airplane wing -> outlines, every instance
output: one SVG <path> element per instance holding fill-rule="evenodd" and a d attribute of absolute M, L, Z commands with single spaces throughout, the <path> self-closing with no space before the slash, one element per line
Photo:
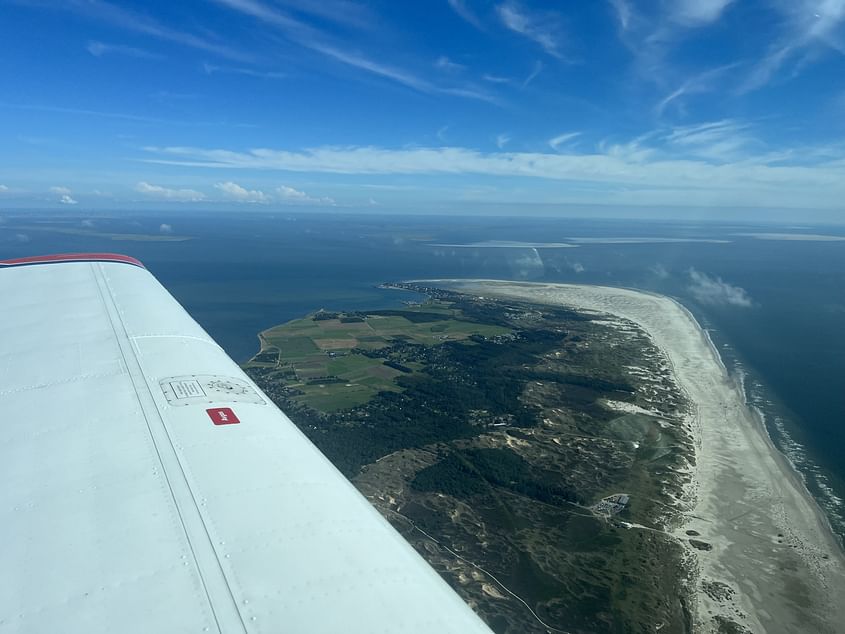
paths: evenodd
<path fill-rule="evenodd" d="M 490 632 L 477 616 L 280 411 L 136 259 L 110 254 L 76 254 L 6 261 L 0 265 L 0 422 L 3 432 L 0 444 L 0 632 L 233 632 L 461 632 Z"/>

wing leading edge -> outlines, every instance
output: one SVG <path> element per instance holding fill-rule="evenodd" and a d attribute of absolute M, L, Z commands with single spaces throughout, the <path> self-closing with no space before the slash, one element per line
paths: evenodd
<path fill-rule="evenodd" d="M 0 552 L 0 631 L 63 632 L 490 632 L 477 616 L 274 405 L 138 261 L 106 253 L 12 262 L 0 275 L 0 290 L 7 306 L 0 327 L 0 409 L 4 432 L 0 450 L 0 518 L 5 546 Z"/>

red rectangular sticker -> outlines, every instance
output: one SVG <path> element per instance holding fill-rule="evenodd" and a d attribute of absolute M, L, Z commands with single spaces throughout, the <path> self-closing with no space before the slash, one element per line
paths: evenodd
<path fill-rule="evenodd" d="M 238 424 L 240 421 L 231 408 L 213 408 L 205 410 L 215 425 L 219 425 Z"/>

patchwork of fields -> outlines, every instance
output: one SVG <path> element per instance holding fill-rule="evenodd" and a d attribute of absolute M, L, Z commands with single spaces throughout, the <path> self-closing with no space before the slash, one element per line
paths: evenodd
<path fill-rule="evenodd" d="M 472 335 L 489 337 L 510 333 L 507 328 L 463 320 L 460 311 L 443 302 L 432 301 L 400 310 L 385 310 L 366 313 L 332 313 L 321 311 L 270 329 L 260 333 L 261 350 L 246 367 L 274 368 L 288 387 L 299 391 L 295 400 L 321 411 L 336 411 L 365 403 L 380 391 L 399 391 L 395 377 L 420 370 L 421 365 L 417 363 L 392 364 L 385 358 L 379 357 L 375 351 L 400 343 L 431 346 L 446 342 L 467 340 Z"/>

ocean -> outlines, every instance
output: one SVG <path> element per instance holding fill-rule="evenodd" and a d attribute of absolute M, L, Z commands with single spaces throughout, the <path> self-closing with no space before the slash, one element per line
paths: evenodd
<path fill-rule="evenodd" d="M 790 458 L 825 511 L 840 539 L 845 537 L 845 243 L 845 227 L 731 223 L 553 219 L 261 213 L 243 210 L 231 213 L 207 212 L 62 214 L 42 212 L 0 212 L 0 259 L 45 253 L 77 251 L 118 251 L 138 257 L 236 360 L 245 361 L 257 350 L 257 332 L 319 308 L 348 310 L 397 306 L 414 295 L 376 288 L 382 282 L 417 278 L 476 277 L 625 286 L 671 295 L 688 307 L 709 332 L 733 376 L 743 384 L 749 403 L 759 410 L 776 445 Z M 115 234 L 187 236 L 187 241 L 115 240 Z"/>

